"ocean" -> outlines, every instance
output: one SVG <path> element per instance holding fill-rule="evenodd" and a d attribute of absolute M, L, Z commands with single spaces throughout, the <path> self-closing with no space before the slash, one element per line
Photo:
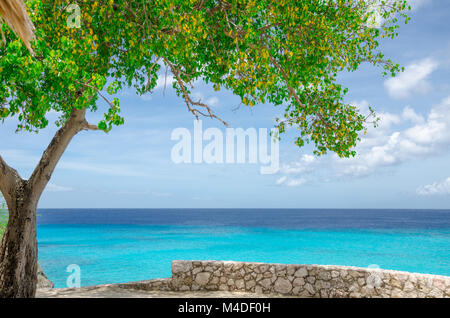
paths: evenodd
<path fill-rule="evenodd" d="M 72 273 L 67 266 L 74 264 L 80 267 L 80 286 L 135 281 L 171 276 L 171 260 L 223 260 L 299 264 L 341 265 L 379 268 L 450 276 L 450 210 L 404 210 L 286 209 L 38 209 L 38 241 L 39 261 L 44 271 L 56 287 L 66 287 L 68 279 Z"/>

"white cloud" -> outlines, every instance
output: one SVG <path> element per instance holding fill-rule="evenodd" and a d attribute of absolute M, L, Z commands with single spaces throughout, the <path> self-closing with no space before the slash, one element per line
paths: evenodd
<path fill-rule="evenodd" d="M 432 2 L 432 0 L 409 0 L 408 2 L 411 6 L 413 10 L 417 9 L 422 6 L 426 5 Z"/>
<path fill-rule="evenodd" d="M 403 111 L 402 116 L 403 118 L 412 122 L 413 123 L 419 124 L 424 122 L 424 120 L 423 116 L 417 114 L 411 107 L 407 106 L 406 106 Z"/>
<path fill-rule="evenodd" d="M 288 178 L 287 176 L 283 176 L 276 180 L 276 184 L 278 185 L 282 185 L 290 187 L 294 187 L 304 185 L 307 181 L 307 179 L 302 177 L 298 178 Z"/>
<path fill-rule="evenodd" d="M 426 119 L 416 113 L 409 107 L 405 107 L 403 111 L 400 115 L 389 114 L 385 113 L 382 117 L 380 128 L 370 129 L 368 135 L 362 139 L 357 148 L 358 155 L 354 158 L 340 159 L 335 155 L 335 168 L 338 175 L 344 175 L 361 176 L 369 174 L 384 166 L 390 166 L 398 164 L 414 158 L 427 156 L 438 153 L 450 146 L 450 95 L 440 103 L 432 108 Z M 402 130 L 396 130 L 392 128 L 395 125 L 406 123 L 411 121 L 414 125 Z"/>
<path fill-rule="evenodd" d="M 450 96 L 443 99 L 439 104 L 432 107 L 427 116 L 422 116 L 409 106 L 404 107 L 402 111 L 396 114 L 384 112 L 380 114 L 381 120 L 380 124 L 377 128 L 369 127 L 367 135 L 361 137 L 356 149 L 358 155 L 353 158 L 340 158 L 335 154 L 319 158 L 309 155 L 304 155 L 296 161 L 281 165 L 280 172 L 275 184 L 292 186 L 302 184 L 314 174 L 314 178 L 322 178 L 322 182 L 345 177 L 361 177 L 370 175 L 379 171 L 414 159 L 427 157 L 442 153 L 450 149 Z M 367 101 L 363 101 L 356 104 L 363 108 L 368 105 Z M 299 177 L 305 179 L 300 181 Z"/>
<path fill-rule="evenodd" d="M 75 189 L 68 187 L 60 186 L 52 183 L 48 183 L 45 189 L 46 192 L 65 192 L 72 191 Z"/>
<path fill-rule="evenodd" d="M 284 176 L 276 180 L 276 184 L 279 185 L 284 183 L 287 179 L 287 178 L 288 177 Z"/>
<path fill-rule="evenodd" d="M 385 81 L 384 84 L 390 96 L 396 99 L 399 99 L 411 97 L 413 92 L 418 92 L 424 94 L 428 92 L 431 88 L 431 84 L 427 80 L 428 76 L 437 68 L 438 64 L 433 58 L 427 58 L 411 64 L 406 67 L 404 72 L 399 74 L 397 77 L 391 78 Z"/>
<path fill-rule="evenodd" d="M 303 185 L 308 181 L 304 178 L 299 178 L 297 179 L 292 179 L 286 182 L 286 185 L 290 187 L 294 187 Z"/>
<path fill-rule="evenodd" d="M 420 187 L 416 190 L 419 195 L 427 196 L 434 195 L 450 195 L 450 177 L 445 180 L 440 182 L 435 182 L 431 184 Z"/>
<path fill-rule="evenodd" d="M 368 5 L 369 11 L 371 15 L 366 25 L 371 28 L 381 28 L 385 20 L 382 16 L 381 6 L 380 6 L 382 2 L 386 2 L 386 4 L 390 4 L 395 0 L 365 0 Z M 412 10 L 415 10 L 426 4 L 431 3 L 432 0 L 408 0 L 408 4 L 410 5 Z"/>
<path fill-rule="evenodd" d="M 282 165 L 279 172 L 284 175 L 276 180 L 276 185 L 284 185 L 292 187 L 303 185 L 308 181 L 303 177 L 297 177 L 300 175 L 308 173 L 314 170 L 314 166 L 317 162 L 317 158 L 311 155 L 306 154 L 301 156 L 300 160 L 287 164 Z"/>
<path fill-rule="evenodd" d="M 204 94 L 200 92 L 195 92 L 191 94 L 193 101 L 199 101 L 206 104 L 211 107 L 215 106 L 219 103 L 219 99 L 218 98 L 214 96 L 207 99 L 206 99 Z"/>
<path fill-rule="evenodd" d="M 165 87 L 167 89 L 172 87 L 172 83 L 175 82 L 175 78 L 172 76 L 168 74 L 167 73 L 167 77 L 165 74 L 160 74 L 157 80 L 157 86 L 156 84 L 155 90 L 162 89 Z"/>
<path fill-rule="evenodd" d="M 157 192 L 145 190 L 140 190 L 136 191 L 130 190 L 122 190 L 115 192 L 115 194 L 120 195 L 138 195 L 140 196 L 145 195 L 149 195 L 157 197 L 171 197 L 172 195 L 171 193 L 163 192 Z"/>
<path fill-rule="evenodd" d="M 62 161 L 58 166 L 58 168 L 66 170 L 79 171 L 105 175 L 120 176 L 138 177 L 143 176 L 147 176 L 147 174 L 134 168 L 133 165 L 119 164 L 103 164 L 87 163 L 66 161 Z"/>
<path fill-rule="evenodd" d="M 209 106 L 215 106 L 219 103 L 219 99 L 216 97 L 213 97 L 209 98 L 207 101 L 206 99 L 206 104 Z"/>
<path fill-rule="evenodd" d="M 299 161 L 296 161 L 289 164 L 285 164 L 281 166 L 280 171 L 281 173 L 290 175 L 291 174 L 299 174 L 310 171 L 313 168 L 311 167 L 317 159 L 314 156 L 305 154 L 301 157 Z"/>

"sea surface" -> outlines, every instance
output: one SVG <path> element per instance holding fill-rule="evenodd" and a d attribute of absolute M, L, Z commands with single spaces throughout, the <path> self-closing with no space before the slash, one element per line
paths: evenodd
<path fill-rule="evenodd" d="M 294 264 L 314 264 L 371 267 L 450 276 L 450 210 L 364 210 L 278 209 L 38 209 L 38 239 L 39 261 L 44 271 L 57 287 L 67 287 L 67 280 L 73 284 L 73 267 L 67 267 L 72 264 L 79 266 L 81 286 L 144 280 L 171 276 L 171 260 L 226 260 Z"/>

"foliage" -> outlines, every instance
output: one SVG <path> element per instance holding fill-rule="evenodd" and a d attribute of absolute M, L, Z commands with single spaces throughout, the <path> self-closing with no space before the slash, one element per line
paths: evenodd
<path fill-rule="evenodd" d="M 144 1 L 104 0 L 100 1 L 86 0 L 72 1 L 69 9 L 66 1 L 29 0 L 27 5 L 36 30 L 37 41 L 32 45 L 35 55 L 31 56 L 12 31 L 4 25 L 6 45 L 0 48 L 0 118 L 17 117 L 19 130 L 37 131 L 49 125 L 46 115 L 53 110 L 62 114 L 57 124 L 62 125 L 74 108 L 97 111 L 97 100 L 103 90 L 113 95 L 127 86 L 133 86 L 139 94 L 149 93 L 156 85 L 157 75 L 162 63 L 168 67 L 176 79 L 173 86 L 186 103 L 189 110 L 197 117 L 202 115 L 219 119 L 208 106 L 190 98 L 191 83 L 198 79 L 212 84 L 216 90 L 223 88 L 230 90 L 249 106 L 268 102 L 285 108 L 284 117 L 276 120 L 280 131 L 284 133 L 286 125 L 295 125 L 300 130 L 296 145 L 303 146 L 305 142 L 314 142 L 316 155 L 325 154 L 328 150 L 346 158 L 355 154 L 352 149 L 358 140 L 359 133 L 365 129 L 368 119 L 353 106 L 343 102 L 347 90 L 336 81 L 338 73 L 345 70 L 354 71 L 364 62 L 383 67 L 385 75 L 399 73 L 400 67 L 384 57 L 379 48 L 381 38 L 395 38 L 400 18 L 409 21 L 405 13 L 408 8 L 405 0 L 215 0 L 164 0 Z M 98 127 L 105 131 L 125 122 L 120 113 L 119 99 L 114 98 Z M 369 25 L 373 16 L 373 8 L 378 8 L 385 22 L 378 28 Z M 77 15 L 73 5 L 80 7 L 80 28 L 72 27 Z"/>
<path fill-rule="evenodd" d="M 5 202 L 3 202 L 3 199 L 0 195 L 0 243 L 3 236 L 4 232 L 5 231 L 8 219 L 8 211 L 7 211 Z"/>

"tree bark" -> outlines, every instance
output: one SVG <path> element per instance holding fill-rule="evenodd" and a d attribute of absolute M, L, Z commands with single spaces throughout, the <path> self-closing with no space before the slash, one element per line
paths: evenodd
<path fill-rule="evenodd" d="M 64 125 L 57 131 L 31 176 L 29 180 L 23 180 L 16 171 L 8 166 L 0 155 L 0 190 L 4 196 L 8 207 L 9 215 L 8 224 L 1 243 L 0 252 L 0 297 L 4 298 L 29 297 L 35 297 L 37 278 L 37 249 L 36 226 L 36 209 L 40 197 L 62 155 L 73 137 L 81 130 L 97 129 L 92 125 L 88 124 L 85 118 L 85 110 L 73 109 L 71 115 Z"/>
<path fill-rule="evenodd" d="M 18 184 L 12 204 L 8 202 L 9 217 L 8 224 L 1 244 L 0 265 L 0 297 L 34 297 L 36 291 L 37 275 L 37 250 L 36 227 L 36 203 L 31 198 L 31 190 L 27 181 L 21 179 Z"/>

